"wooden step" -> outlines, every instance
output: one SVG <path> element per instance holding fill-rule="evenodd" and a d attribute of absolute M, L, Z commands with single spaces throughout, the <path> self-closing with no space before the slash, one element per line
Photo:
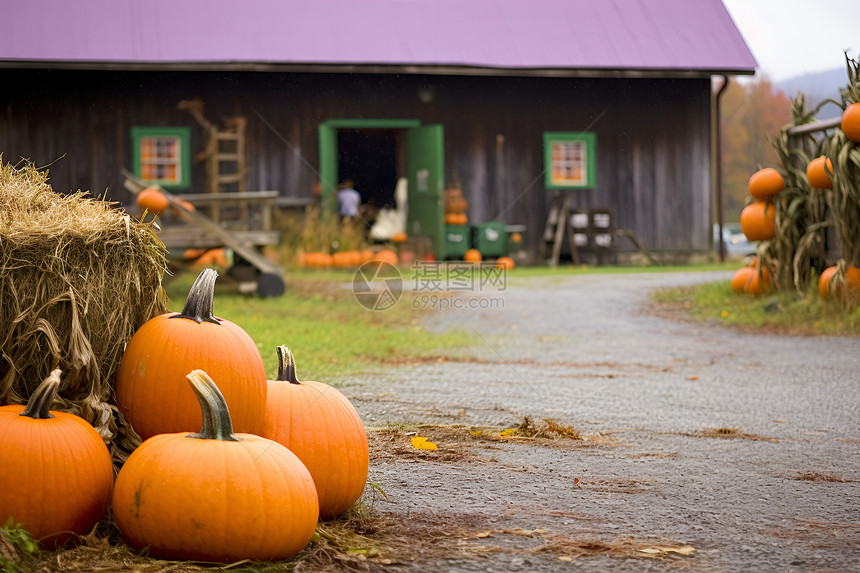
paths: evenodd
<path fill-rule="evenodd" d="M 219 183 L 236 183 L 240 181 L 244 178 L 244 173 L 236 173 L 234 174 L 225 174 L 219 175 L 218 180 Z"/>

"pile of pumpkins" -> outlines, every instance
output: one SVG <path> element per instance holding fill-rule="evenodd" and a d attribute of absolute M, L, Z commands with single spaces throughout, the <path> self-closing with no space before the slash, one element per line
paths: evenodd
<path fill-rule="evenodd" d="M 764 168 L 753 174 L 749 180 L 749 191 L 754 201 L 742 210 L 740 217 L 742 231 L 750 241 L 765 241 L 774 238 L 776 229 L 774 199 L 785 187 L 784 178 L 775 168 Z M 837 275 L 838 266 L 834 265 L 821 272 L 818 285 L 819 291 L 823 298 L 829 299 L 835 297 L 842 298 L 846 296 L 860 297 L 860 269 L 851 265 L 845 265 L 844 271 Z M 757 296 L 771 289 L 767 267 L 759 266 L 757 258 L 753 257 L 751 265 L 737 270 L 731 281 L 731 288 L 736 292 L 742 292 Z M 833 172 L 833 166 L 829 157 L 821 156 L 811 160 L 806 166 L 806 177 L 811 188 L 820 190 L 833 189 L 833 183 L 830 176 Z M 841 128 L 847 138 L 853 142 L 860 144 L 860 103 L 854 103 L 847 106 L 842 115 Z M 841 277 L 834 281 L 834 275 Z"/>
<path fill-rule="evenodd" d="M 784 179 L 780 173 L 772 168 L 765 168 L 757 172 L 750 177 L 748 185 L 749 191 L 753 201 L 742 210 L 740 217 L 741 229 L 745 236 L 751 241 L 763 241 L 772 239 L 775 235 L 775 214 L 776 210 L 773 200 L 785 187 Z M 738 270 L 733 277 L 731 283 L 732 289 L 736 292 L 744 292 L 753 296 L 758 296 L 770 289 L 770 277 L 768 269 L 764 266 L 759 264 L 758 257 L 753 257 L 751 265 Z"/>
<path fill-rule="evenodd" d="M 130 546 L 160 558 L 229 563 L 241 560 L 278 560 L 292 557 L 310 541 L 319 519 L 332 519 L 349 509 L 361 495 L 368 475 L 369 455 L 366 434 L 356 410 L 341 392 L 321 382 L 298 382 L 294 355 L 284 346 L 278 346 L 279 372 L 276 380 L 267 380 L 260 352 L 251 337 L 239 326 L 212 314 L 216 271 L 206 268 L 192 287 L 182 312 L 160 315 L 143 324 L 129 341 L 115 380 L 117 407 L 143 439 L 114 477 L 112 459 L 100 435 L 83 418 L 49 409 L 61 383 L 61 370 L 55 370 L 32 395 L 27 405 L 0 406 L 0 523 L 10 517 L 49 548 L 63 545 L 71 536 L 88 534 L 110 506 L 118 528 Z"/>
<path fill-rule="evenodd" d="M 399 262 L 399 255 L 393 249 L 383 249 L 375 252 L 369 249 L 355 250 L 336 252 L 332 254 L 321 252 L 301 252 L 297 254 L 296 261 L 299 266 L 307 268 L 356 268 L 368 262 L 386 262 L 396 266 Z"/>
<path fill-rule="evenodd" d="M 469 205 L 458 185 L 445 190 L 444 195 L 444 221 L 446 225 L 464 225 L 468 224 L 468 217 L 467 213 Z"/>

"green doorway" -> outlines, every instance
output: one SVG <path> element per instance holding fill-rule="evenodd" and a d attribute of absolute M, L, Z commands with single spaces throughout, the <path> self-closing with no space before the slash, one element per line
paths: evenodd
<path fill-rule="evenodd" d="M 444 131 L 441 125 L 422 126 L 418 120 L 367 119 L 342 119 L 323 122 L 319 126 L 319 142 L 320 176 L 323 204 L 333 206 L 338 182 L 346 178 L 353 179 L 364 201 L 370 201 L 377 209 L 393 205 L 394 185 L 398 177 L 406 176 L 408 181 L 408 203 L 407 234 L 427 237 L 431 242 L 435 256 L 439 259 L 444 255 L 442 241 L 444 230 L 443 208 L 444 172 Z"/>

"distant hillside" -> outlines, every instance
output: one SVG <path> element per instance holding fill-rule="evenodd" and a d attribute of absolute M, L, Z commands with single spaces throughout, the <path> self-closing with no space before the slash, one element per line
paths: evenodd
<path fill-rule="evenodd" d="M 830 70 L 793 77 L 774 84 L 775 88 L 785 92 L 790 98 L 794 99 L 798 93 L 803 93 L 806 97 L 808 110 L 827 98 L 840 101 L 839 89 L 845 87 L 848 82 L 847 72 L 844 66 Z M 840 114 L 841 110 L 832 104 L 826 104 L 816 117 L 823 119 L 834 117 Z"/>

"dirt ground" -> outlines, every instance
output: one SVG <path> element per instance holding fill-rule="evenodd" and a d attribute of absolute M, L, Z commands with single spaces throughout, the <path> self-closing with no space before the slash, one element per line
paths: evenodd
<path fill-rule="evenodd" d="M 345 567 L 374 571 L 673 571 L 860 571 L 860 416 L 860 340 L 744 334 L 715 326 L 670 320 L 648 311 L 648 292 L 663 286 L 729 278 L 723 273 L 653 274 L 510 280 L 504 292 L 486 294 L 504 299 L 496 308 L 437 312 L 423 323 L 428 330 L 458 328 L 473 334 L 476 344 L 472 349 L 441 349 L 436 357 L 391 366 L 349 382 L 343 387 L 370 429 L 372 463 L 364 506 L 379 527 L 369 537 L 380 545 L 352 552 Z M 437 449 L 416 449 L 431 442 Z"/>

